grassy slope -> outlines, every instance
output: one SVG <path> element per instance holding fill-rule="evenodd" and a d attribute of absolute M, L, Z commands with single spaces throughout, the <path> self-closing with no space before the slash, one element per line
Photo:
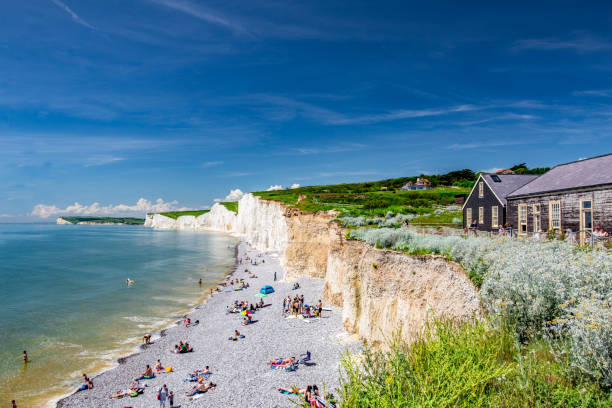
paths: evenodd
<path fill-rule="evenodd" d="M 238 202 L 222 202 L 218 203 L 226 207 L 228 210 L 233 212 L 237 214 L 238 212 Z"/>
<path fill-rule="evenodd" d="M 189 216 L 187 215 L 198 216 L 206 213 L 210 211 L 208 210 L 196 210 L 192 211 L 185 211 L 167 212 L 161 213 L 159 214 L 176 220 L 179 216 Z"/>
<path fill-rule="evenodd" d="M 327 210 L 338 210 L 342 215 L 359 216 L 383 216 L 388 212 L 407 214 L 420 214 L 432 212 L 435 206 L 442 206 L 453 204 L 456 195 L 469 194 L 469 187 L 446 186 L 424 191 L 404 191 L 398 190 L 408 178 L 401 178 L 375 182 L 314 186 L 303 187 L 292 189 L 257 192 L 252 194 L 265 199 L 282 202 L 287 205 L 296 207 L 302 210 L 312 212 Z M 455 217 L 461 217 L 461 212 L 455 212 L 432 216 L 426 219 L 418 219 L 413 222 L 442 223 L 449 223 Z M 385 185 L 389 190 L 380 190 Z M 297 202 L 301 195 L 302 199 Z"/>

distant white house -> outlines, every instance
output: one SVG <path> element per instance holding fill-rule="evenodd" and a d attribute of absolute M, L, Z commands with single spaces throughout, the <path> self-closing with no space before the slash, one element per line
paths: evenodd
<path fill-rule="evenodd" d="M 402 187 L 401 189 L 402 191 L 419 190 L 427 190 L 432 189 L 432 187 L 431 183 L 428 179 L 422 178 L 417 178 L 416 182 L 409 182 Z"/>

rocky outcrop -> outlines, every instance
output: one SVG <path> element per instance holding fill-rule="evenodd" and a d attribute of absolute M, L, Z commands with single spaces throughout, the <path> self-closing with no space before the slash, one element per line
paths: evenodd
<path fill-rule="evenodd" d="M 323 297 L 326 301 L 343 308 L 343 322 L 347 331 L 358 334 L 362 339 L 376 344 L 391 336 L 395 330 L 401 329 L 404 337 L 411 338 L 420 331 L 428 318 L 437 317 L 455 319 L 465 319 L 480 315 L 480 307 L 478 293 L 461 266 L 438 256 L 412 256 L 393 251 L 379 250 L 359 241 L 346 241 L 344 230 L 333 221 L 337 214 L 333 212 L 308 213 L 247 194 L 239 202 L 237 215 L 217 203 L 209 213 L 196 217 L 188 216 L 173 220 L 158 214 L 147 216 L 146 225 L 156 228 L 187 229 L 224 231 L 238 234 L 257 249 L 278 251 L 286 271 L 285 280 L 294 280 L 302 276 L 315 277 L 325 280 Z"/>

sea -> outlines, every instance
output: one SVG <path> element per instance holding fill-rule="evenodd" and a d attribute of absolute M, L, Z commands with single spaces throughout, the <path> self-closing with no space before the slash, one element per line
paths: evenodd
<path fill-rule="evenodd" d="M 225 277 L 233 269 L 235 249 L 238 239 L 224 233 L 165 230 L 156 230 L 139 226 L 25 224 L 0 224 L 0 404 L 7 404 L 14 398 L 19 407 L 47 407 L 60 397 L 77 389 L 85 372 L 90 377 L 115 365 L 118 357 L 128 355 L 136 351 L 144 333 L 159 333 L 204 300 L 209 289 Z M 25 349 L 31 362 L 24 364 L 22 354 Z M 128 279 L 135 283 L 126 284 Z"/>

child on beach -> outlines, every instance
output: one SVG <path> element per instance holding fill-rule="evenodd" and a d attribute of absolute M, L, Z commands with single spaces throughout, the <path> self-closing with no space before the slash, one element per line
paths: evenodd
<path fill-rule="evenodd" d="M 173 391 L 170 391 L 169 396 L 168 394 L 168 399 L 170 408 L 174 408 L 174 396 Z"/>

